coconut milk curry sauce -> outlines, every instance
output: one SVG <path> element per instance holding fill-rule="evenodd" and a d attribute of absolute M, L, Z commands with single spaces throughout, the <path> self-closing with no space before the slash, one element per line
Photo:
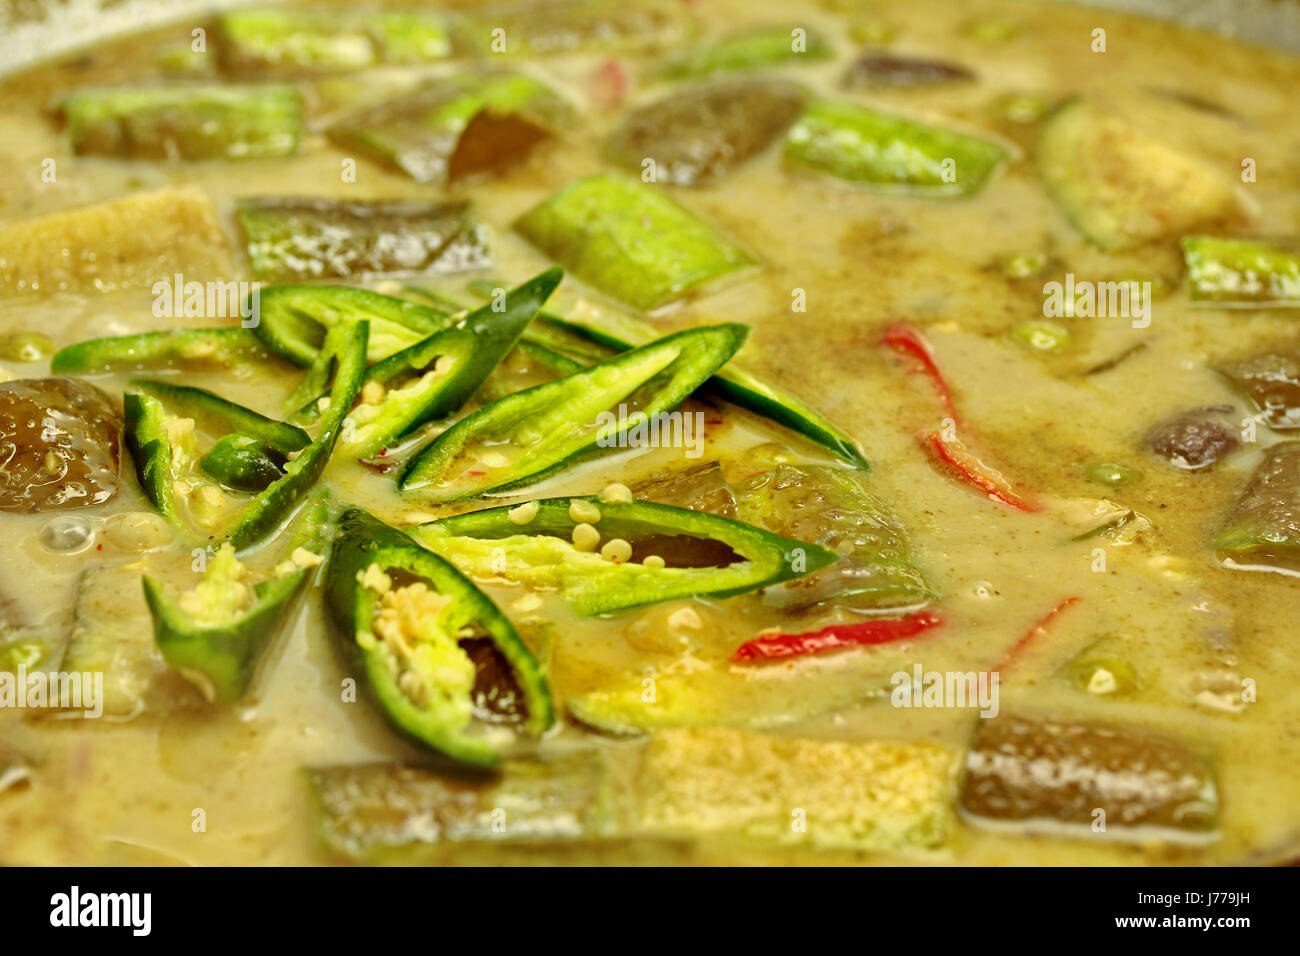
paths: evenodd
<path fill-rule="evenodd" d="M 4 334 L 0 495 L 0 859 L 7 863 L 660 862 L 1220 863 L 1287 859 L 1300 835 L 1300 579 L 1300 281 L 1295 59 L 1161 23 L 1056 3 L 574 3 L 537 7 L 241 13 L 110 42 L 8 79 L 0 89 L 0 327 Z"/>

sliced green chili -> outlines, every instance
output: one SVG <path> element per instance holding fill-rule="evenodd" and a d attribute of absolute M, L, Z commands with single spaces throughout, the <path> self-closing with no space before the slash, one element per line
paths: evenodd
<path fill-rule="evenodd" d="M 163 403 L 172 412 L 196 419 L 206 419 L 222 432 L 248 435 L 285 455 L 306 447 L 312 442 L 306 432 L 296 426 L 270 418 L 203 389 L 152 380 L 132 379 L 130 385 L 131 390 L 149 395 Z"/>
<path fill-rule="evenodd" d="M 223 543 L 208 563 L 201 583 L 178 598 L 171 596 L 160 582 L 146 575 L 142 579 L 145 597 L 153 618 L 155 640 L 166 662 L 197 684 L 216 704 L 229 704 L 244 696 L 262 653 L 286 617 L 294 597 L 321 558 L 327 542 L 328 510 L 327 496 L 321 494 L 305 507 L 303 529 L 285 551 L 286 557 L 268 579 L 251 586 L 243 580 L 246 572 L 230 543 Z"/>
<path fill-rule="evenodd" d="M 741 247 L 653 188 L 618 175 L 604 174 L 577 181 L 520 216 L 512 227 L 528 241 L 579 278 L 613 298 L 644 311 L 653 310 L 719 277 L 756 264 Z"/>
<path fill-rule="evenodd" d="M 808 438 L 862 469 L 869 470 L 870 465 L 854 440 L 813 407 L 790 394 L 739 368 L 734 363 L 729 363 L 705 383 L 704 390 L 764 417 Z M 652 341 L 659 333 L 652 325 L 635 319 L 609 314 L 573 319 L 543 313 L 538 324 L 541 329 L 550 326 L 578 335 L 609 349 L 624 351 Z"/>
<path fill-rule="evenodd" d="M 244 508 L 240 521 L 228 536 L 237 550 L 247 548 L 273 533 L 281 526 L 285 517 L 318 480 L 332 454 L 346 418 L 359 392 L 365 375 L 368 332 L 367 320 L 353 320 L 333 326 L 327 334 L 322 349 L 323 353 L 333 356 L 334 374 L 326 409 L 315 440 L 286 463 L 284 476 L 253 497 Z"/>
<path fill-rule="evenodd" d="M 261 289 L 259 293 L 259 320 L 254 330 L 267 349 L 296 365 L 310 367 L 316 359 L 327 330 L 344 321 L 365 319 L 373 330 L 368 343 L 367 361 L 376 362 L 419 342 L 431 334 L 442 330 L 450 324 L 446 313 L 404 300 L 361 289 L 329 285 L 280 285 Z"/>
<path fill-rule="evenodd" d="M 676 407 L 738 349 L 747 334 L 746 326 L 727 324 L 687 330 L 627 352 L 569 375 L 501 398 L 461 419 L 413 458 L 399 483 L 404 490 L 419 490 L 433 501 L 453 501 L 537 481 L 599 448 L 620 445 L 631 428 L 646 423 Z"/>
<path fill-rule="evenodd" d="M 519 337 L 562 278 L 563 271 L 554 267 L 510 292 L 502 302 L 483 306 L 452 326 L 371 366 L 365 379 L 388 387 L 375 403 L 362 402 L 349 415 L 339 450 L 349 457 L 366 458 L 387 447 L 420 424 L 460 410 L 517 342 Z"/>
<path fill-rule="evenodd" d="M 221 437 L 198 462 L 202 471 L 224 486 L 239 491 L 253 493 L 263 490 L 283 475 L 283 465 L 286 459 L 274 449 L 252 436 L 241 434 L 229 434 Z"/>
<path fill-rule="evenodd" d="M 192 442 L 178 448 L 168 424 L 181 417 L 204 419 L 215 431 L 252 436 L 286 459 L 282 473 L 243 506 L 240 517 L 227 539 L 239 551 L 276 532 L 287 515 L 318 478 L 332 452 L 342 422 L 357 395 L 365 369 L 366 322 L 340 324 L 329 330 L 323 350 L 334 370 L 329 409 L 316 439 L 305 443 L 306 434 L 294 426 L 268 418 L 203 390 L 160 382 L 134 381 L 124 396 L 125 441 L 133 459 L 141 488 L 163 518 L 184 531 L 187 524 L 177 503 L 177 472 L 198 463 L 198 453 Z"/>
<path fill-rule="evenodd" d="M 1007 151 L 995 142 L 856 105 L 823 100 L 813 103 L 788 133 L 785 149 L 785 160 L 847 180 L 884 190 L 922 196 L 961 196 L 978 192 L 1007 157 Z"/>
<path fill-rule="evenodd" d="M 51 371 L 57 373 L 90 373 L 103 372 L 118 368 L 138 368 L 153 364 L 213 362 L 231 366 L 250 358 L 265 358 L 268 354 L 267 348 L 250 328 L 237 327 L 212 329 L 181 329 L 93 339 L 70 345 L 58 351 L 51 359 Z"/>
<path fill-rule="evenodd" d="M 522 506 L 493 508 L 450 517 L 411 529 L 412 536 L 477 580 L 503 579 L 533 587 L 558 588 L 576 612 L 589 615 L 607 613 L 667 600 L 700 596 L 727 597 L 808 575 L 837 562 L 839 555 L 828 548 L 782 536 L 716 515 L 642 501 L 612 502 L 595 496 L 547 499 Z M 580 524 L 594 529 L 585 540 Z"/>
<path fill-rule="evenodd" d="M 478 588 L 449 563 L 355 507 L 343 514 L 326 576 L 326 591 L 339 645 L 353 673 L 364 680 L 383 715 L 396 730 L 460 763 L 490 768 L 500 761 L 499 748 L 480 732 L 484 724 L 507 725 L 531 737 L 539 736 L 554 720 L 549 692 L 541 667 L 506 618 Z"/>

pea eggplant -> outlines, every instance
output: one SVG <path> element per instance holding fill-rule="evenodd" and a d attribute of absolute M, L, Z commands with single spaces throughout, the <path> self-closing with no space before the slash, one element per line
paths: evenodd
<path fill-rule="evenodd" d="M 257 669 L 259 659 L 288 614 L 294 599 L 314 567 L 321 563 L 328 538 L 329 503 L 327 494 L 317 493 L 304 509 L 302 528 L 285 550 L 285 558 L 267 579 L 251 587 L 245 579 L 248 574 L 229 542 L 223 543 L 208 563 L 202 580 L 196 587 L 174 598 L 160 581 L 145 575 L 142 579 L 145 598 L 153 619 L 155 640 L 165 660 L 203 690 L 208 699 L 225 706 L 243 698 Z"/>
<path fill-rule="evenodd" d="M 839 560 L 831 549 L 774 534 L 737 521 L 695 511 L 647 502 L 606 500 L 593 496 L 547 499 L 516 508 L 502 507 L 470 512 L 418 526 L 410 532 L 419 541 L 478 580 L 502 578 L 530 586 L 559 589 L 574 611 L 587 615 L 613 612 L 666 600 L 696 596 L 727 597 L 817 572 Z"/>
<path fill-rule="evenodd" d="M 353 508 L 343 513 L 326 575 L 326 593 L 338 644 L 353 673 L 362 680 L 387 721 L 401 733 L 459 763 L 488 770 L 498 764 L 502 753 L 483 728 L 501 724 L 531 738 L 539 735 L 554 721 L 549 691 L 540 665 L 506 618 L 480 590 L 449 563 L 363 511 Z"/>
<path fill-rule="evenodd" d="M 674 408 L 733 355 L 748 334 L 745 326 L 731 324 L 702 327 L 677 333 L 561 378 L 503 397 L 460 419 L 411 460 L 398 485 L 405 491 L 420 491 L 429 501 L 450 502 L 537 481 L 607 447 L 617 446 L 631 427 L 639 427 Z M 632 414 L 609 420 L 613 407 L 631 408 Z"/>

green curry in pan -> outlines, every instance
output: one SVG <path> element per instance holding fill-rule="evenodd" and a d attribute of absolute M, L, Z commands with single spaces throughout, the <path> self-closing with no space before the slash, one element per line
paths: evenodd
<path fill-rule="evenodd" d="M 294 6 L 229 12 L 98 45 L 4 80 L 0 112 L 0 862 L 77 864 L 409 862 L 1169 864 L 1285 861 L 1300 839 L 1300 255 L 1298 61 L 1166 24 L 1071 5 L 1001 2 L 891 4 L 560 0 L 528 6 Z"/>

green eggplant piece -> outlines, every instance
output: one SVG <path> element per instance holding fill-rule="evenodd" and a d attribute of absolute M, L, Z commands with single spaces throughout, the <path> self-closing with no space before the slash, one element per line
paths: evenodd
<path fill-rule="evenodd" d="M 1198 235 L 1182 237 L 1181 242 L 1193 301 L 1224 307 L 1265 308 L 1300 307 L 1300 240 L 1294 237 L 1257 239 Z"/>
<path fill-rule="evenodd" d="M 390 764 L 369 764 L 313 768 L 307 773 L 317 808 L 320 839 L 329 851 L 351 861 L 373 865 L 413 865 L 426 863 L 439 847 L 469 843 L 548 847 L 606 837 L 613 819 L 612 784 L 603 758 L 597 751 L 544 760 L 520 758 L 501 761 L 500 774 L 487 780 L 469 779 L 420 767 Z"/>
<path fill-rule="evenodd" d="M 772 462 L 755 463 L 767 466 L 735 490 L 740 518 L 779 534 L 815 542 L 842 556 L 834 566 L 767 592 L 765 599 L 793 614 L 817 608 L 838 607 L 875 612 L 887 610 L 899 613 L 918 609 L 933 601 L 933 591 L 913 559 L 906 531 L 891 510 L 868 488 L 866 475 L 836 466 Z"/>
<path fill-rule="evenodd" d="M 100 155 L 132 159 L 233 160 L 283 157 L 297 153 L 302 127 L 302 108 L 300 93 L 291 85 L 224 85 L 212 85 L 86 89 L 71 92 L 59 102 L 59 109 L 65 117 L 73 151 L 76 155 Z"/>
<path fill-rule="evenodd" d="M 833 58 L 835 49 L 819 31 L 798 25 L 763 27 L 733 34 L 667 59 L 660 70 L 662 77 L 675 80 L 698 78 L 720 72 L 750 70 L 821 62 Z"/>
<path fill-rule="evenodd" d="M 306 198 L 257 198 L 238 199 L 235 207 L 254 277 L 264 282 L 289 282 L 406 272 L 437 273 L 482 268 L 490 264 L 484 230 L 465 201 L 387 200 L 347 201 Z"/>
<path fill-rule="evenodd" d="M 534 246 L 577 277 L 615 299 L 642 311 L 651 311 L 729 273 L 754 266 L 756 262 L 741 247 L 650 186 L 616 175 L 604 174 L 574 182 L 516 219 L 512 227 Z"/>
<path fill-rule="evenodd" d="M 799 86 L 781 81 L 759 80 L 712 84 L 677 92 L 628 112 L 606 141 L 605 152 L 616 165 L 641 174 L 648 159 L 654 162 L 655 181 L 687 186 L 703 185 L 721 179 L 779 139 L 802 112 L 808 97 Z"/>
<path fill-rule="evenodd" d="M 853 104 L 822 100 L 813 103 L 788 132 L 785 148 L 785 161 L 885 191 L 926 197 L 952 197 L 978 193 L 1007 158 L 1007 151 L 995 142 Z"/>
<path fill-rule="evenodd" d="M 510 2 L 490 4 L 460 18 L 454 31 L 459 45 L 480 56 L 541 56 L 579 52 L 645 52 L 669 48 L 679 44 L 686 38 L 691 26 L 689 14 L 679 0 L 533 0 L 529 2 Z"/>
<path fill-rule="evenodd" d="M 1256 570 L 1300 571 L 1300 441 L 1287 441 L 1272 446 L 1265 451 L 1263 459 L 1214 540 L 1214 546 L 1236 566 Z"/>
<path fill-rule="evenodd" d="M 1265 353 L 1240 360 L 1221 364 L 1217 370 L 1250 399 L 1269 427 L 1275 430 L 1288 430 L 1300 428 L 1300 351 Z"/>
<path fill-rule="evenodd" d="M 550 88 L 525 73 L 477 72 L 436 81 L 410 93 L 340 120 L 326 131 L 330 139 L 344 149 L 355 150 L 408 174 L 416 182 L 452 185 L 471 177 L 499 172 L 526 159 L 534 146 L 558 133 L 572 119 L 573 108 Z"/>
<path fill-rule="evenodd" d="M 1116 251 L 1151 242 L 1171 239 L 1204 225 L 1234 220 L 1241 214 L 1237 198 L 1229 182 L 1211 166 L 1175 150 L 1137 130 L 1121 118 L 1084 99 L 1072 98 L 1061 105 L 1043 121 L 1037 148 L 1038 169 L 1049 194 L 1079 233 L 1102 250 Z"/>
<path fill-rule="evenodd" d="M 217 20 L 217 36 L 220 61 L 224 72 L 256 78 L 361 70 L 382 65 L 402 66 L 434 63 L 447 59 L 453 52 L 447 19 L 440 13 L 390 11 L 367 11 L 363 12 L 243 9 L 222 13 Z"/>

